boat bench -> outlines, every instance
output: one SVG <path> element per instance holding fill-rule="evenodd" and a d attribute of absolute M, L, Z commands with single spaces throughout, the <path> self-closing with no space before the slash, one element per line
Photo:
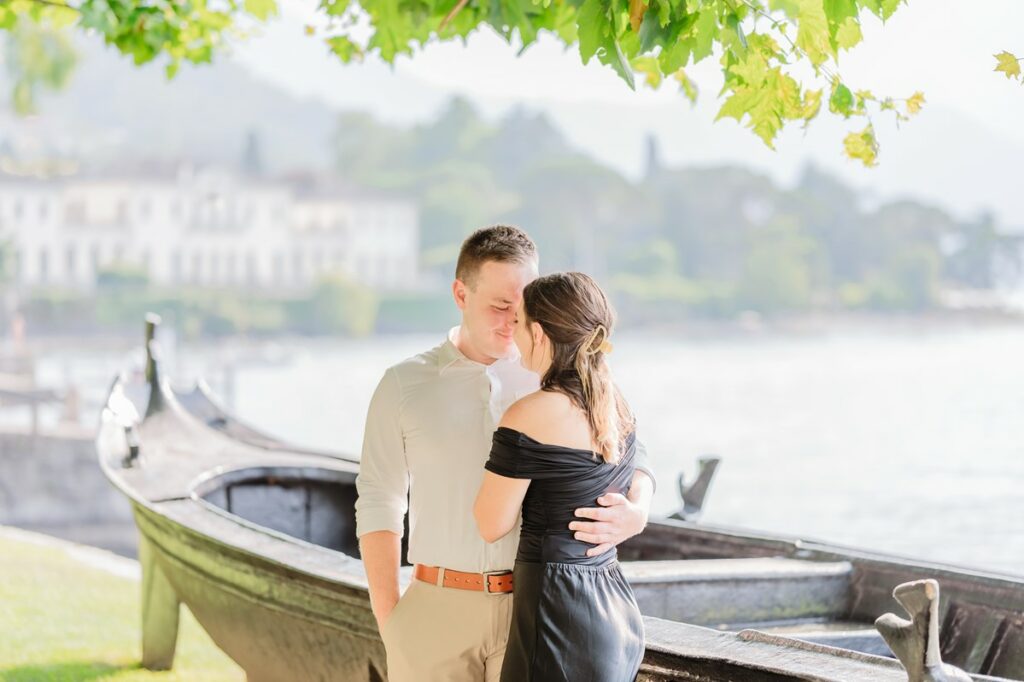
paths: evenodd
<path fill-rule="evenodd" d="M 848 616 L 852 566 L 848 561 L 822 562 L 773 557 L 764 558 L 622 561 L 622 570 L 633 589 L 642 613 L 647 616 L 732 631 L 753 628 L 773 634 L 880 655 L 891 655 L 887 646 L 872 624 L 845 620 Z"/>
<path fill-rule="evenodd" d="M 733 629 L 751 624 L 789 622 L 807 619 L 834 619 L 842 617 L 848 612 L 850 579 L 853 569 L 849 562 L 818 562 L 774 557 L 761 558 L 625 561 L 621 563 L 623 572 L 633 588 L 641 610 L 645 615 L 710 627 Z"/>

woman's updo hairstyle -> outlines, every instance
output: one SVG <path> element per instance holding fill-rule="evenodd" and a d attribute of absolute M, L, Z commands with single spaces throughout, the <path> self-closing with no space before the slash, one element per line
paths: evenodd
<path fill-rule="evenodd" d="M 606 296 L 597 283 L 585 273 L 563 272 L 540 277 L 526 286 L 523 293 L 526 323 L 538 322 L 552 344 L 552 365 L 541 379 L 541 390 L 564 392 L 587 416 L 593 438 L 604 461 L 614 464 L 620 459 L 624 442 L 634 428 L 634 418 L 627 404 L 612 381 L 606 358 L 611 349 L 610 337 L 615 323 L 615 314 Z"/>

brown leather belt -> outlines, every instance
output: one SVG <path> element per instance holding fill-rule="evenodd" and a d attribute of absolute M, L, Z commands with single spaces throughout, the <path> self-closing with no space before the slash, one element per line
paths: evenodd
<path fill-rule="evenodd" d="M 500 571 L 480 573 L 471 573 L 416 564 L 413 571 L 414 578 L 438 586 L 439 574 L 443 572 L 441 586 L 451 588 L 485 592 L 491 594 L 511 593 L 513 589 L 513 579 L 511 571 Z"/>

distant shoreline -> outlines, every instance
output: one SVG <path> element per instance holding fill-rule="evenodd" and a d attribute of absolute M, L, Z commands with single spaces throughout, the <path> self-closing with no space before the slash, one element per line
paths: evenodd
<path fill-rule="evenodd" d="M 646 325 L 642 327 L 625 327 L 626 333 L 668 335 L 683 334 L 705 338 L 776 336 L 813 336 L 823 334 L 879 332 L 913 333 L 922 332 L 938 332 L 998 327 L 1024 328 L 1024 312 L 971 310 L 967 311 L 940 310 L 914 314 L 904 313 L 809 313 L 769 316 L 756 313 L 742 314 L 727 320 L 691 319 L 656 325 Z"/>
<path fill-rule="evenodd" d="M 620 333 L 628 336 L 679 337 L 704 340 L 771 337 L 803 337 L 824 335 L 888 332 L 899 333 L 929 333 L 997 328 L 1024 328 L 1024 312 L 971 310 L 967 311 L 944 310 L 916 314 L 900 313 L 819 313 L 767 316 L 754 313 L 741 314 L 729 319 L 711 319 L 693 318 L 663 323 L 632 326 L 627 323 L 620 324 Z M 34 353 L 45 353 L 63 349 L 72 341 L 78 349 L 85 351 L 129 350 L 141 345 L 143 324 L 140 319 L 137 335 L 128 332 L 84 334 L 78 331 L 61 334 L 28 335 L 25 347 Z M 286 331 L 273 335 L 249 335 L 203 336 L 196 339 L 181 339 L 182 345 L 239 344 L 350 341 L 354 342 L 410 336 L 428 336 L 446 331 L 446 324 L 439 324 L 438 329 L 396 333 L 381 333 L 366 337 L 304 335 Z M 4 339 L 3 346 L 8 351 L 11 346 L 10 339 Z"/>

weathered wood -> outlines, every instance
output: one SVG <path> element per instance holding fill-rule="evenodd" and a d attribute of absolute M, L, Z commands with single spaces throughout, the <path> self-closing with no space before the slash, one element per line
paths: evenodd
<path fill-rule="evenodd" d="M 180 601 L 161 565 L 159 556 L 146 536 L 142 535 L 139 542 L 139 560 L 142 571 L 142 666 L 150 670 L 168 670 L 172 668 L 175 655 L 179 624 L 180 608 Z"/>
<path fill-rule="evenodd" d="M 920 580 L 899 585 L 894 591 L 894 596 L 911 617 L 909 621 L 891 613 L 884 614 L 875 621 L 878 630 L 907 670 L 908 682 L 970 682 L 970 678 L 964 671 L 942 662 L 939 641 L 939 621 L 938 617 L 939 591 L 938 583 L 933 580 Z"/>
<path fill-rule="evenodd" d="M 851 565 L 846 562 L 812 562 L 775 557 L 765 558 L 623 562 L 623 572 L 632 585 L 643 614 L 671 620 L 712 627 L 754 626 L 754 624 L 817 618 L 824 619 L 839 617 L 846 613 Z"/>

